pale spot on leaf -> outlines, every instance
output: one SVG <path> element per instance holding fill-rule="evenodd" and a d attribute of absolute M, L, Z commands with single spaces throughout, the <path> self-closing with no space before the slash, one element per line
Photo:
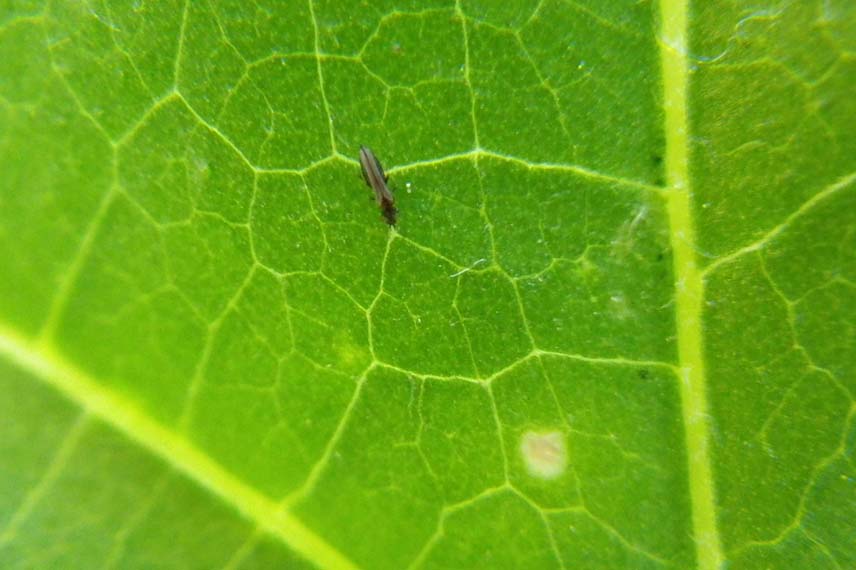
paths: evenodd
<path fill-rule="evenodd" d="M 529 431 L 523 434 L 520 444 L 520 451 L 528 472 L 533 476 L 545 479 L 554 479 L 565 471 L 567 464 L 567 455 L 565 443 L 565 437 L 563 433 L 556 431 L 541 433 Z"/>

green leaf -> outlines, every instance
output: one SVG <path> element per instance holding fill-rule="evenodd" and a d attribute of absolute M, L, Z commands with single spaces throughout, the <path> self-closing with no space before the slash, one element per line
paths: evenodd
<path fill-rule="evenodd" d="M 0 565 L 4 568 L 663 568 L 856 568 L 856 426 L 856 9 L 846 0 L 766 3 L 596 1 L 270 2 L 49 2 L 18 0 L 0 6 L 0 394 Z M 385 166 L 399 211 L 398 227 L 387 228 L 359 174 L 358 146 L 370 146 Z"/>

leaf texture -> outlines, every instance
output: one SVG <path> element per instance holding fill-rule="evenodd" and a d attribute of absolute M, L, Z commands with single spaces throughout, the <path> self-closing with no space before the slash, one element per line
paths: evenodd
<path fill-rule="evenodd" d="M 854 568 L 856 364 L 856 10 L 846 1 L 700 2 L 573 1 L 289 2 L 19 1 L 0 6 L 0 392 L 0 565 L 4 568 L 622 568 Z M 384 166 L 400 212 L 397 228 L 388 229 L 359 175 L 359 145 L 371 146 Z"/>

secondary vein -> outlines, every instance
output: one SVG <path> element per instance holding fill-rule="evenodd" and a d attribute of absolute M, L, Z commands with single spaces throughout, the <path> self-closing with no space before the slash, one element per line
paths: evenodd
<path fill-rule="evenodd" d="M 82 409 L 105 422 L 234 508 L 246 518 L 321 568 L 356 569 L 356 565 L 343 554 L 268 497 L 247 485 L 171 428 L 157 422 L 121 395 L 101 385 L 50 348 L 46 343 L 32 344 L 0 324 L 0 357 L 31 373 L 34 377 L 55 388 Z"/>

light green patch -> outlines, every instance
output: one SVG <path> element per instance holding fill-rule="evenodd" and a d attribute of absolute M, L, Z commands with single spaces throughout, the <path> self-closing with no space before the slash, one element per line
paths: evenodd
<path fill-rule="evenodd" d="M 464 58 L 461 24 L 450 9 L 412 14 L 401 14 L 384 19 L 380 26 L 363 49 L 362 60 L 368 70 L 382 79 L 385 84 L 391 87 L 414 87 L 420 83 L 463 79 L 462 63 Z M 433 54 L 431 58 L 421 57 L 427 50 Z"/>
<path fill-rule="evenodd" d="M 440 380 L 432 381 L 426 380 L 421 388 L 419 406 L 422 422 L 417 438 L 431 471 L 436 476 L 443 491 L 446 503 L 453 504 L 474 497 L 484 489 L 499 486 L 504 480 L 504 458 L 491 405 L 490 395 L 485 386 L 468 382 Z"/>
<path fill-rule="evenodd" d="M 536 567 L 551 567 L 557 563 L 558 557 L 551 546 L 545 525 L 538 513 L 521 498 L 507 492 L 472 501 L 444 517 L 439 538 L 431 546 L 421 566 L 427 569 L 449 568 L 458 563 L 468 568 L 517 567 L 532 565 Z M 476 545 L 473 539 L 475 535 L 484 532 L 486 536 Z M 486 559 L 485 552 L 490 552 L 490 558 Z"/>

